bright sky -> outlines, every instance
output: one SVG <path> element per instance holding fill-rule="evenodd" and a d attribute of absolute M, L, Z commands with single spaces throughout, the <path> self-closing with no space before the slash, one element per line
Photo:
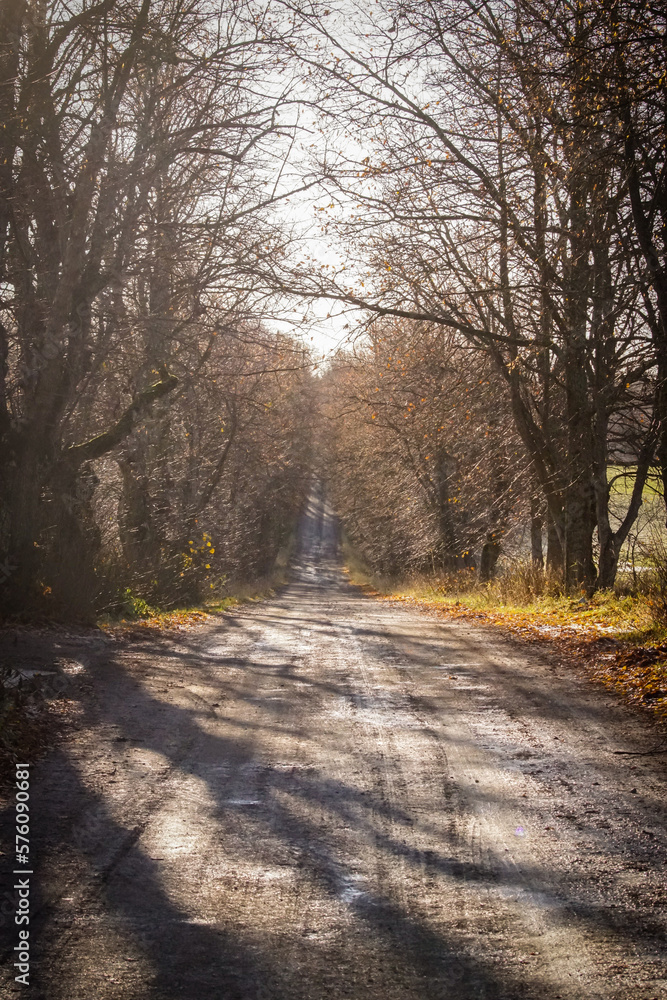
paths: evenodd
<path fill-rule="evenodd" d="M 293 332 L 296 326 L 307 341 L 311 341 L 317 350 L 326 355 L 335 351 L 347 338 L 362 318 L 362 312 L 337 302 L 323 299 L 310 303 L 304 302 L 292 311 L 288 309 L 284 319 L 274 318 L 271 325 L 286 332 Z M 305 261 L 309 257 L 308 264 L 316 272 L 323 265 L 339 267 L 345 260 L 339 247 L 321 231 L 321 218 L 315 209 L 330 201 L 325 193 L 314 189 L 291 198 L 280 206 L 279 213 L 299 235 L 301 252 L 297 258 Z M 303 162 L 307 153 L 303 149 Z"/>
<path fill-rule="evenodd" d="M 349 267 L 350 263 L 339 246 L 322 229 L 324 218 L 342 218 L 345 211 L 337 206 L 332 213 L 331 196 L 321 188 L 315 187 L 280 204 L 276 212 L 299 236 L 301 253 L 297 259 L 305 261 L 304 267 L 319 271 L 322 266 L 337 268 L 344 264 Z M 325 135 L 322 131 L 313 93 L 308 94 L 308 84 L 302 77 L 297 88 L 304 102 L 294 107 L 290 125 L 298 125 L 297 137 L 289 155 L 290 167 L 280 174 L 282 189 L 298 187 L 304 176 L 312 176 L 314 161 L 323 158 L 327 146 L 331 156 L 333 142 L 336 152 L 360 160 L 369 152 L 350 134 Z M 282 317 L 272 316 L 268 325 L 286 332 L 294 333 L 295 329 L 323 355 L 332 353 L 347 340 L 366 316 L 358 309 L 325 299 L 311 303 L 301 303 L 292 311 L 288 302 Z M 328 26 L 340 38 L 358 27 L 357 20 L 345 14 L 345 2 L 338 4 L 338 11 L 332 11 Z M 325 206 L 327 210 L 322 213 L 316 210 Z"/>

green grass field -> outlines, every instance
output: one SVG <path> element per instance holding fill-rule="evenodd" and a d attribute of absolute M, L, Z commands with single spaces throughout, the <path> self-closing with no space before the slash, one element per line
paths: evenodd
<path fill-rule="evenodd" d="M 623 466 L 611 464 L 608 468 L 608 482 L 612 483 L 612 493 L 621 496 L 631 496 L 636 476 L 636 465 Z M 662 479 L 656 468 L 655 471 L 651 471 L 643 490 L 643 497 L 645 501 L 649 500 L 662 499 L 663 493 Z"/>

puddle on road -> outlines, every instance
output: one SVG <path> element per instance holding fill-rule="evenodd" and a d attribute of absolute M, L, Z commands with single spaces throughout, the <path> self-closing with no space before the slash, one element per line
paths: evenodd
<path fill-rule="evenodd" d="M 469 668 L 474 667 L 484 667 L 486 664 L 479 662 L 466 662 L 461 662 L 443 663 L 434 665 L 434 669 L 447 669 L 458 670 L 464 672 Z"/>
<path fill-rule="evenodd" d="M 361 876 L 345 876 L 340 881 L 340 887 L 338 893 L 339 898 L 344 902 L 348 903 L 352 903 L 369 895 L 363 889 L 359 888 L 359 884 L 365 882 Z"/>
<path fill-rule="evenodd" d="M 463 684 L 457 683 L 452 686 L 456 688 L 455 689 L 460 691 L 464 690 L 469 691 L 484 691 L 489 689 L 489 685 L 485 684 Z"/>

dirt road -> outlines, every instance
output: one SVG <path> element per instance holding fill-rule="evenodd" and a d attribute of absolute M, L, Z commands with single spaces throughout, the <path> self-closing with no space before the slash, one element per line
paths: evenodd
<path fill-rule="evenodd" d="M 188 633 L 183 640 L 69 648 L 69 672 L 84 679 L 83 726 L 39 768 L 33 788 L 35 854 L 32 986 L 16 986 L 6 965 L 4 993 L 59 1000 L 191 998 L 195 1000 L 471 1000 L 665 997 L 665 757 L 614 756 L 656 745 L 649 725 L 559 663 L 476 630 L 366 598 L 346 584 L 336 561 L 332 521 L 323 503 L 314 500 L 302 525 L 303 551 L 295 580 L 281 595 Z"/>

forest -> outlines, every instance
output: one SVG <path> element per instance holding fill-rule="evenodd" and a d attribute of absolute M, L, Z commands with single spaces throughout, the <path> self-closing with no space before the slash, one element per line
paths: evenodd
<path fill-rule="evenodd" d="M 659 1000 L 667 975 L 667 3 L 650 0 L 0 0 L 0 856 L 0 996 L 76 1000 Z"/>
<path fill-rule="evenodd" d="M 654 0 L 510 0 L 293 2 L 282 0 L 2 0 L 0 21 L 0 611 L 6 618 L 86 619 L 148 607 L 191 607 L 232 592 L 243 581 L 270 577 L 279 554 L 291 551 L 296 523 L 315 478 L 323 481 L 346 538 L 370 567 L 388 577 L 421 573 L 486 581 L 518 564 L 571 595 L 611 589 L 622 578 L 664 566 L 667 468 L 667 14 Z"/>

